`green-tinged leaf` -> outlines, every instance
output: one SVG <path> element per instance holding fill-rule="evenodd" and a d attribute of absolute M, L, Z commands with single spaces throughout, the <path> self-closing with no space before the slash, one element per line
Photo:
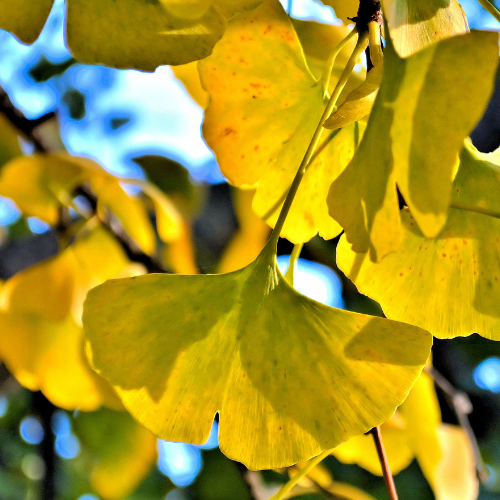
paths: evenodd
<path fill-rule="evenodd" d="M 261 0 L 239 0 L 235 2 L 226 0 L 195 0 L 187 2 L 180 2 L 176 0 L 163 0 L 153 2 L 149 0 L 121 0 L 119 7 L 114 0 L 69 0 L 67 34 L 69 47 L 76 59 L 89 64 L 103 64 L 119 68 L 134 68 L 153 72 L 159 65 L 166 64 L 179 65 L 207 57 L 224 32 L 227 20 L 238 12 L 251 9 L 257 6 Z"/>
<path fill-rule="evenodd" d="M 469 29 L 465 13 L 457 0 L 428 0 L 424 1 L 406 0 L 382 0 L 385 15 L 390 27 L 390 34 L 396 49 L 400 56 L 405 57 L 418 51 L 439 40 L 460 34 L 466 33 Z"/>
<path fill-rule="evenodd" d="M 215 414 L 219 412 L 219 443 L 224 454 L 254 469 L 282 467 L 314 456 L 388 419 L 403 400 L 419 374 L 430 350 L 431 335 L 415 327 L 327 307 L 301 295 L 288 285 L 276 266 L 274 250 L 268 246 L 254 263 L 243 269 L 229 274 L 192 276 L 168 275 L 150 275 L 138 278 L 109 281 L 89 292 L 84 307 L 83 321 L 88 343 L 88 353 L 95 369 L 109 380 L 132 415 L 161 438 L 201 444 L 207 440 Z"/>
<path fill-rule="evenodd" d="M 374 103 L 381 83 L 383 70 L 383 63 L 376 65 L 368 74 L 365 81 L 348 95 L 345 100 L 327 120 L 324 124 L 324 128 L 335 130 L 346 126 L 362 119 L 369 115 Z"/>
<path fill-rule="evenodd" d="M 345 229 L 346 236 L 356 252 L 369 252 L 372 260 L 377 261 L 399 248 L 403 234 L 399 214 L 399 206 L 396 188 L 397 184 L 417 223 L 426 236 L 432 237 L 439 233 L 444 226 L 450 201 L 452 177 L 462 142 L 480 117 L 491 93 L 498 62 L 498 35 L 494 33 L 474 32 L 441 41 L 405 59 L 399 58 L 389 42 L 385 51 L 383 80 L 370 117 L 367 129 L 352 161 L 332 185 L 328 197 L 330 213 Z"/>
<path fill-rule="evenodd" d="M 106 409 L 102 409 L 97 412 L 87 413 L 79 412 L 74 419 L 75 433 L 82 444 L 84 459 L 88 460 L 88 468 L 90 475 L 90 483 L 95 493 L 104 500 L 119 500 L 126 497 L 132 493 L 154 466 L 157 456 L 156 444 L 157 440 L 150 432 L 139 424 L 127 412 L 118 412 Z"/>
<path fill-rule="evenodd" d="M 53 0 L 17 0 L 13 2 L 9 0 L 1 0 L 0 5 L 0 28 L 11 32 L 22 42 L 26 44 L 31 44 L 37 39 L 43 27 L 52 7 Z"/>
<path fill-rule="evenodd" d="M 251 13 L 235 18 L 211 57 L 198 63 L 203 85 L 211 95 L 211 103 L 207 109 L 203 129 L 206 141 L 216 154 L 221 170 L 230 182 L 238 186 L 257 186 L 253 206 L 256 213 L 271 225 L 275 224 L 282 203 L 319 121 L 324 105 L 324 90 L 308 70 L 300 44 L 289 18 L 277 0 L 268 0 Z M 318 149 L 320 153 L 309 167 L 281 234 L 295 243 L 307 241 L 318 232 L 326 239 L 336 236 L 341 230 L 340 226 L 329 217 L 325 200 L 328 186 L 347 164 L 355 150 L 355 133 L 352 127 L 334 136 L 326 135 Z"/>
<path fill-rule="evenodd" d="M 500 340 L 499 328 L 500 320 L 497 304 L 500 299 L 500 220 L 483 214 L 454 208 L 449 210 L 448 221 L 443 231 L 435 239 L 426 239 L 420 232 L 407 210 L 402 211 L 403 235 L 401 248 L 377 264 L 372 263 L 367 254 L 353 252 L 343 237 L 339 243 L 337 259 L 340 268 L 356 285 L 361 292 L 379 302 L 388 317 L 420 326 L 427 329 L 441 339 L 478 333 L 487 338 Z M 461 162 L 452 190 L 454 204 L 467 206 L 479 210 L 484 209 L 499 213 L 500 174 L 496 154 L 485 155 L 478 152 L 467 142 L 460 156 Z"/>
<path fill-rule="evenodd" d="M 348 18 L 354 18 L 357 14 L 358 9 L 359 5 L 359 0 L 321 0 L 324 4 L 329 6 L 333 8 L 335 12 L 336 17 L 340 19 L 345 23 L 353 22 Z"/>
<path fill-rule="evenodd" d="M 118 409 L 121 405 L 108 383 L 91 369 L 83 352 L 83 332 L 78 323 L 80 318 L 73 316 L 81 312 L 81 303 L 88 289 L 114 276 L 126 275 L 129 262 L 114 239 L 102 229 L 96 229 L 80 239 L 57 256 L 19 273 L 5 283 L 0 292 L 0 357 L 21 384 L 31 390 L 41 390 L 55 405 L 68 409 L 92 410 L 104 404 Z"/>

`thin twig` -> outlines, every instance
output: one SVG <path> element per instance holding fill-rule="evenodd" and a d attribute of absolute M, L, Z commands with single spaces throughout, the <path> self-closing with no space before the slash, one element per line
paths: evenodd
<path fill-rule="evenodd" d="M 476 472 L 478 478 L 481 483 L 485 484 L 489 476 L 489 472 L 484 463 L 481 454 L 477 440 L 469 421 L 468 415 L 472 413 L 473 407 L 471 402 L 467 394 L 457 389 L 438 371 L 433 367 L 426 367 L 425 370 L 433 379 L 436 385 L 440 388 L 454 412 L 457 418 L 459 425 L 462 427 L 466 434 L 472 449 L 475 462 Z"/>
<path fill-rule="evenodd" d="M 16 127 L 20 134 L 33 144 L 37 152 L 42 153 L 49 153 L 51 149 L 42 142 L 36 135 L 36 128 L 43 123 L 56 116 L 53 112 L 35 120 L 30 120 L 18 109 L 14 105 L 4 89 L 0 86 L 0 114 L 4 115 L 14 127 Z M 125 232 L 119 225 L 107 218 L 99 217 L 101 222 L 114 236 L 131 261 L 140 263 L 144 265 L 149 273 L 164 273 L 166 270 L 157 259 L 141 251 L 135 243 Z M 97 214 L 97 201 L 92 192 L 85 187 L 81 186 L 75 190 L 75 194 L 84 197 L 95 214 Z"/>
<path fill-rule="evenodd" d="M 380 427 L 378 426 L 371 429 L 370 434 L 372 434 L 376 447 L 379 459 L 382 469 L 384 478 L 389 496 L 391 500 L 398 500 L 398 497 L 392 474 L 388 461 L 383 443 Z"/>

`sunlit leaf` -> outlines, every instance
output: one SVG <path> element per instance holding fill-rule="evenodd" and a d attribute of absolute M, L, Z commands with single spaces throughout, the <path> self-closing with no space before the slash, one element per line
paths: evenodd
<path fill-rule="evenodd" d="M 102 409 L 97 412 L 87 413 L 78 413 L 74 420 L 75 433 L 81 442 L 83 447 L 84 458 L 89 461 L 90 483 L 95 493 L 104 500 L 119 500 L 131 494 L 153 467 L 157 457 L 156 438 L 146 429 L 139 424 L 126 412 L 117 412 L 106 409 Z"/>
<path fill-rule="evenodd" d="M 179 237 L 164 248 L 162 255 L 167 267 L 176 273 L 183 274 L 198 274 L 199 270 L 196 261 L 196 257 L 191 225 L 185 221 L 181 226 L 181 233 Z"/>
<path fill-rule="evenodd" d="M 53 0 L 17 0 L 13 2 L 9 0 L 1 0 L 0 5 L 0 28 L 12 32 L 22 42 L 26 44 L 31 44 L 37 39 L 43 27 L 52 7 Z"/>
<path fill-rule="evenodd" d="M 275 252 L 269 245 L 253 264 L 231 274 L 190 276 L 152 274 L 144 277 L 109 281 L 89 292 L 84 307 L 83 321 L 94 368 L 109 380 L 132 415 L 161 438 L 201 444 L 207 440 L 215 414 L 219 412 L 219 443 L 224 453 L 254 469 L 280 467 L 307 459 L 386 420 L 403 400 L 417 377 L 429 353 L 431 338 L 426 332 L 410 326 L 327 307 L 298 294 L 280 274 L 275 262 Z"/>
<path fill-rule="evenodd" d="M 252 200 L 254 196 L 254 191 L 248 190 L 234 190 L 233 196 L 239 228 L 229 243 L 225 250 L 218 268 L 219 273 L 225 273 L 237 270 L 246 266 L 255 260 L 264 247 L 269 237 L 270 232 L 269 227 L 259 218 L 254 213 L 252 209 Z"/>
<path fill-rule="evenodd" d="M 197 62 L 193 62 L 184 65 L 174 66 L 173 65 L 172 70 L 176 78 L 180 80 L 191 97 L 199 104 L 202 109 L 206 109 L 209 103 L 209 95 L 203 88 L 200 81 Z"/>
<path fill-rule="evenodd" d="M 385 15 L 389 23 L 391 37 L 396 49 L 400 56 L 405 57 L 418 51 L 439 40 L 467 32 L 469 28 L 465 13 L 457 0 L 427 0 L 423 2 L 412 0 L 382 0 Z"/>
<path fill-rule="evenodd" d="M 103 229 L 96 229 L 57 256 L 19 273 L 5 283 L 0 292 L 0 357 L 20 383 L 31 390 L 41 390 L 50 401 L 61 408 L 91 410 L 105 404 L 118 409 L 121 405 L 108 383 L 91 369 L 83 352 L 83 332 L 74 315 L 81 311 L 81 303 L 88 289 L 106 279 L 117 276 L 128 266 L 128 262 L 117 243 Z"/>
<path fill-rule="evenodd" d="M 500 220 L 483 214 L 457 209 L 450 209 L 447 223 L 443 231 L 435 239 L 426 239 L 419 231 L 414 220 L 407 210 L 402 211 L 403 235 L 401 248 L 377 264 L 372 263 L 366 253 L 354 253 L 343 237 L 338 245 L 337 260 L 340 268 L 356 285 L 360 291 L 379 302 L 388 317 L 420 326 L 427 329 L 440 338 L 470 335 L 474 332 L 491 339 L 500 339 L 499 328 L 500 320 L 497 306 L 500 294 L 500 274 L 497 269 L 500 258 Z M 459 171 L 453 185 L 453 201 L 479 209 L 484 208 L 499 212 L 500 173 L 495 155 L 481 155 L 468 142 L 460 155 L 461 162 Z"/>
<path fill-rule="evenodd" d="M 222 171 L 232 184 L 239 186 L 258 186 L 253 206 L 257 214 L 271 225 L 275 223 L 281 205 L 317 125 L 324 106 L 324 92 L 307 67 L 301 47 L 290 20 L 277 0 L 268 0 L 257 9 L 246 15 L 239 16 L 231 22 L 226 33 L 211 57 L 198 63 L 203 85 L 211 95 L 211 103 L 207 109 L 203 128 L 205 140 L 214 151 Z M 307 241 L 318 232 L 326 239 L 336 236 L 341 230 L 340 226 L 329 217 L 325 200 L 328 186 L 347 164 L 355 150 L 355 130 L 353 126 L 335 135 L 326 134 L 319 148 L 321 152 L 306 173 L 281 235 L 296 243 Z"/>
<path fill-rule="evenodd" d="M 397 185 L 419 226 L 426 236 L 433 237 L 444 227 L 451 194 L 451 184 L 457 157 L 463 141 L 481 115 L 491 93 L 498 60 L 498 37 L 496 33 L 474 32 L 441 41 L 405 59 L 400 59 L 389 42 L 385 50 L 383 80 L 370 117 L 367 129 L 352 161 L 332 185 L 328 197 L 330 213 L 345 229 L 346 236 L 356 252 L 370 252 L 371 259 L 376 261 L 399 248 L 403 232 L 400 221 Z M 458 57 L 461 65 L 455 63 Z"/>
<path fill-rule="evenodd" d="M 354 122 L 362 119 L 369 115 L 374 103 L 381 83 L 383 70 L 383 64 L 378 64 L 368 73 L 365 81 L 348 95 L 345 100 L 327 120 L 324 124 L 324 128 L 335 130 L 346 126 Z"/>
<path fill-rule="evenodd" d="M 443 457 L 435 473 L 434 480 L 432 485 L 436 496 L 436 500 L 474 500 L 478 497 L 479 489 L 479 485 L 476 473 L 474 456 L 467 436 L 464 430 L 458 427 L 447 425 L 442 425 L 438 435 Z"/>

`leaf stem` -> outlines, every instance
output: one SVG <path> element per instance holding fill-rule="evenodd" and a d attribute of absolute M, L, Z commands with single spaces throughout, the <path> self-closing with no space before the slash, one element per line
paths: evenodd
<path fill-rule="evenodd" d="M 337 57 L 341 51 L 357 32 L 357 28 L 355 26 L 348 34 L 335 48 L 328 58 L 325 69 L 321 77 L 321 81 L 324 92 L 326 97 L 328 97 L 328 89 L 332 71 Z"/>
<path fill-rule="evenodd" d="M 296 267 L 296 263 L 299 257 L 303 247 L 303 243 L 294 245 L 294 246 L 289 259 L 289 265 L 284 277 L 293 288 L 294 285 L 294 280 Z"/>
<path fill-rule="evenodd" d="M 398 497 L 392 474 L 388 461 L 383 443 L 380 427 L 378 426 L 371 429 L 370 433 L 372 434 L 375 444 L 377 452 L 382 469 L 384 478 L 389 496 L 390 500 L 398 500 Z"/>
<path fill-rule="evenodd" d="M 478 0 L 478 2 L 482 5 L 484 9 L 488 11 L 496 20 L 500 22 L 500 13 L 492 3 L 487 0 Z"/>
<path fill-rule="evenodd" d="M 425 367 L 425 371 L 431 376 L 435 383 L 445 395 L 448 402 L 455 413 L 459 424 L 463 429 L 466 434 L 472 449 L 475 462 L 476 472 L 478 479 L 484 485 L 489 477 L 489 473 L 482 458 L 478 443 L 473 430 L 470 424 L 468 416 L 472 411 L 472 404 L 466 393 L 457 389 L 438 371 L 433 366 Z"/>
<path fill-rule="evenodd" d="M 323 124 L 330 115 L 333 110 L 342 91 L 359 57 L 365 49 L 368 39 L 368 33 L 363 32 L 359 35 L 357 43 L 336 86 L 324 111 L 310 143 L 289 190 L 280 213 L 278 219 L 267 244 L 269 248 L 275 248 L 277 244 L 279 237 L 295 196 L 308 166 L 313 156 L 323 132 Z"/>
<path fill-rule="evenodd" d="M 332 450 L 327 450 L 322 453 L 316 457 L 309 461 L 309 463 L 294 476 L 281 488 L 279 492 L 268 500 L 282 500 L 288 492 L 290 492 L 297 483 L 303 478 L 315 467 L 330 454 Z"/>
<path fill-rule="evenodd" d="M 481 207 L 455 202 L 450 203 L 450 208 L 472 212 L 488 216 L 495 218 L 500 219 L 500 212 Z"/>

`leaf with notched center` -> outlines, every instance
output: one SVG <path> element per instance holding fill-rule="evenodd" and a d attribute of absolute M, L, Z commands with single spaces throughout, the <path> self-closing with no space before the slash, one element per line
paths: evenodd
<path fill-rule="evenodd" d="M 325 104 L 324 90 L 308 69 L 300 43 L 290 20 L 277 0 L 268 0 L 251 13 L 239 16 L 230 23 L 226 33 L 211 57 L 198 63 L 203 85 L 211 95 L 211 102 L 206 112 L 203 128 L 204 138 L 215 153 L 223 174 L 236 186 L 256 186 L 257 190 L 253 204 L 255 212 L 269 224 L 274 225 L 281 205 L 317 126 Z M 307 241 L 318 233 L 326 239 L 336 236 L 341 230 L 340 226 L 329 217 L 325 199 L 328 186 L 347 164 L 354 153 L 356 139 L 355 126 L 336 133 L 326 134 L 318 148 L 321 152 L 311 164 L 303 180 L 281 235 L 296 243 Z"/>
<path fill-rule="evenodd" d="M 339 243 L 337 259 L 340 268 L 356 285 L 361 292 L 378 301 L 389 318 L 414 324 L 426 329 L 439 338 L 448 338 L 478 333 L 484 337 L 499 340 L 500 317 L 498 307 L 500 296 L 500 219 L 480 213 L 486 209 L 500 215 L 500 171 L 497 153 L 488 155 L 479 153 L 467 142 L 460 156 L 461 163 L 453 185 L 452 200 L 454 206 L 468 207 L 477 212 L 450 207 L 447 222 L 442 232 L 432 240 L 423 236 L 407 210 L 402 211 L 403 231 L 402 244 L 398 251 L 385 257 L 380 263 L 373 264 L 366 253 L 354 253 L 343 237 Z"/>
<path fill-rule="evenodd" d="M 348 166 L 333 183 L 329 191 L 328 202 L 330 213 L 345 229 L 347 239 L 357 253 L 370 251 L 371 260 L 377 261 L 398 249 L 402 236 L 396 183 L 399 188 L 413 216 L 426 236 L 434 237 L 444 227 L 451 194 L 452 177 L 462 142 L 480 117 L 491 93 L 498 63 L 498 34 L 485 32 L 474 32 L 441 41 L 405 59 L 399 57 L 389 42 L 386 48 L 382 83 L 364 135 L 354 157 Z"/>
<path fill-rule="evenodd" d="M 277 268 L 274 249 L 268 244 L 256 261 L 241 270 L 229 274 L 189 276 L 152 274 L 144 277 L 109 281 L 89 292 L 84 307 L 83 319 L 89 357 L 94 368 L 111 383 L 132 415 L 162 439 L 201 444 L 207 440 L 215 414 L 219 412 L 219 443 L 224 454 L 254 469 L 283 467 L 309 458 L 387 420 L 406 396 L 426 361 L 431 345 L 431 337 L 427 332 L 411 326 L 331 308 L 306 298 L 290 287 Z"/>

